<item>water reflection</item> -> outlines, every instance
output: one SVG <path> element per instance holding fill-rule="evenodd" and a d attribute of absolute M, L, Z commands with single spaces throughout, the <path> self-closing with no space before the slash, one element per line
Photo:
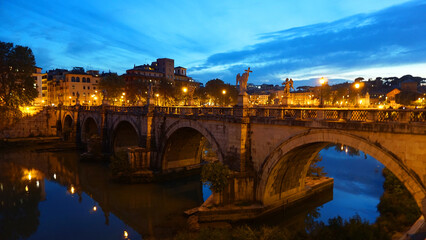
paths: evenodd
<path fill-rule="evenodd" d="M 209 194 L 209 190 L 200 183 L 199 176 L 161 184 L 117 184 L 110 181 L 110 172 L 107 167 L 99 163 L 83 163 L 79 161 L 79 152 L 74 150 L 58 152 L 30 148 L 18 151 L 14 150 L 0 152 L 0 198 L 1 202 L 0 217 L 0 239 L 17 239 L 21 238 L 38 239 L 120 239 L 126 238 L 131 239 L 151 238 L 162 239 L 171 237 L 180 230 L 186 228 L 186 219 L 182 211 L 199 206 Z M 381 174 L 383 167 L 379 162 L 353 149 L 339 145 L 320 151 L 323 161 L 317 164 L 323 167 L 330 177 L 335 178 L 334 191 L 324 192 L 299 205 L 280 211 L 248 223 L 256 225 L 279 225 L 295 231 L 309 227 L 309 223 L 319 219 L 325 221 L 329 218 L 339 215 L 347 218 L 357 214 L 373 223 L 378 215 L 376 207 L 383 192 L 382 186 L 384 179 Z"/>
<path fill-rule="evenodd" d="M 160 184 L 116 184 L 109 181 L 110 174 L 107 167 L 100 164 L 80 163 L 78 159 L 79 153 L 75 151 L 60 152 L 56 153 L 35 151 L 35 149 L 27 149 L 26 151 L 2 153 L 0 157 L 1 169 L 7 170 L 0 172 L 2 187 L 1 198 L 2 202 L 1 219 L 1 227 L 15 226 L 15 228 L 8 228 L 8 232 L 1 231 L 1 239 L 31 238 L 38 239 L 47 238 L 74 239 L 83 237 L 87 238 L 118 239 L 124 237 L 126 232 L 130 239 L 154 236 L 159 239 L 173 235 L 177 230 L 185 227 L 186 221 L 183 211 L 200 205 L 203 201 L 202 186 L 197 176 L 182 181 Z M 46 198 L 44 203 L 38 203 Z"/>

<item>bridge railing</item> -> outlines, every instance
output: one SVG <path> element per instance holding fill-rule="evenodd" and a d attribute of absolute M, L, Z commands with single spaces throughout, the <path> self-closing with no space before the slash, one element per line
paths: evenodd
<path fill-rule="evenodd" d="M 384 110 L 376 109 L 295 109 L 273 108 L 250 108 L 248 114 L 250 117 L 254 117 L 280 119 L 314 120 L 339 121 L 366 122 L 426 122 L 426 110 L 422 109 L 407 109 L 403 110 L 389 109 Z"/>
<path fill-rule="evenodd" d="M 156 113 L 172 115 L 184 115 L 205 116 L 233 116 L 234 114 L 234 109 L 231 107 L 186 107 L 173 106 L 169 107 L 156 107 L 155 110 Z"/>
<path fill-rule="evenodd" d="M 330 121 L 363 122 L 399 122 L 403 123 L 412 122 L 426 123 L 426 109 L 344 109 L 338 108 L 334 109 L 328 108 L 287 108 L 265 107 L 244 108 L 220 107 L 212 107 L 170 106 L 164 107 L 156 106 L 154 112 L 157 114 L 162 114 L 178 116 L 201 116 L 224 117 L 228 118 L 244 116 L 248 116 L 252 118 L 266 118 L 280 120 L 286 120 L 290 119 L 312 121 Z M 94 111 L 106 110 L 114 112 L 136 114 L 142 115 L 147 114 L 148 109 L 144 106 L 133 106 L 129 107 L 117 106 L 79 106 L 79 110 Z M 76 106 L 62 106 L 63 109 L 70 110 L 77 110 Z"/>

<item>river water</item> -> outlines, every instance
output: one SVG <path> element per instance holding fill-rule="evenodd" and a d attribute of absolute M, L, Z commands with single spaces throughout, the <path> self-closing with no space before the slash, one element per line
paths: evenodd
<path fill-rule="evenodd" d="M 110 181 L 110 173 L 106 164 L 80 162 L 78 150 L 53 151 L 56 147 L 40 146 L 18 149 L 0 150 L 0 239 L 118 239 L 167 238 L 186 227 L 186 219 L 182 211 L 201 205 L 210 191 L 200 183 L 198 176 L 166 183 L 146 184 L 118 184 Z M 382 174 L 383 165 L 361 152 L 357 156 L 352 148 L 347 151 L 345 146 L 334 146 L 319 152 L 323 160 L 317 164 L 323 166 L 328 175 L 334 178 L 334 190 L 301 206 L 296 206 L 252 222 L 256 224 L 291 224 L 295 222 L 301 222 L 314 211 L 316 219 L 325 221 L 329 218 L 339 215 L 345 218 L 351 217 L 356 214 L 373 223 L 378 216 L 376 207 L 383 192 L 382 186 L 384 181 Z"/>

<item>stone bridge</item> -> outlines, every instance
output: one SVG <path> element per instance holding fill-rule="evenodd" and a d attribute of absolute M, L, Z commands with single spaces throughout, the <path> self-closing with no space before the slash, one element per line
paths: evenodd
<path fill-rule="evenodd" d="M 58 108 L 56 114 L 58 131 L 66 138 L 76 139 L 84 144 L 94 135 L 99 136 L 102 141 L 103 152 L 113 153 L 125 149 L 136 147 L 144 152 L 142 163 L 133 163 L 134 168 L 148 168 L 157 172 L 168 172 L 199 165 L 204 159 L 205 149 L 212 149 L 218 160 L 228 165 L 234 172 L 233 178 L 226 192 L 231 202 L 256 202 L 269 207 L 280 206 L 292 196 L 305 189 L 305 178 L 311 162 L 322 148 L 331 143 L 345 145 L 358 149 L 375 158 L 391 171 L 403 182 L 425 214 L 426 188 L 426 110 L 335 109 L 307 108 L 254 108 L 236 107 L 232 108 L 202 107 L 156 107 L 148 105 L 141 107 L 121 107 L 109 106 L 87 107 L 79 106 Z"/>

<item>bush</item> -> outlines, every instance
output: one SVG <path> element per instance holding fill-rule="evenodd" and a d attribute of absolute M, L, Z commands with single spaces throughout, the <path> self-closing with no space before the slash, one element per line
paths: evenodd
<path fill-rule="evenodd" d="M 230 175 L 230 171 L 228 167 L 229 166 L 224 165 L 220 162 L 212 162 L 214 163 L 209 163 L 203 166 L 201 174 L 201 180 L 204 184 L 208 185 L 210 189 L 214 192 L 218 193 L 223 191 L 227 185 L 228 183 L 228 178 Z"/>

